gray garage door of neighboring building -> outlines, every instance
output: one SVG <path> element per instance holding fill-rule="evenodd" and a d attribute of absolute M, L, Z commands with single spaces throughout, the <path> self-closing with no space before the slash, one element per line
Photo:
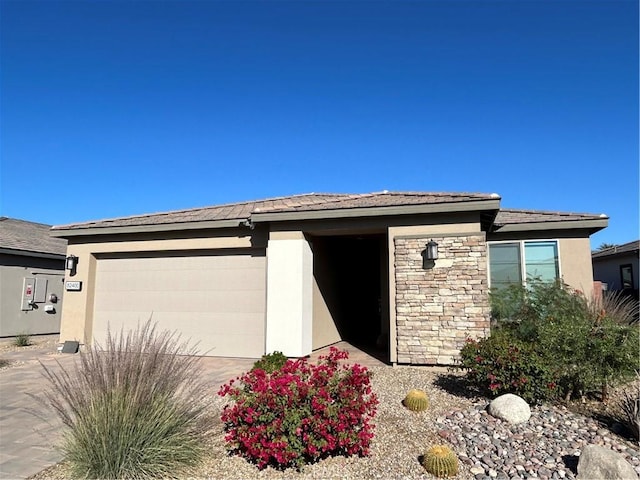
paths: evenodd
<path fill-rule="evenodd" d="M 263 250 L 244 250 L 216 254 L 212 253 L 179 255 L 168 253 L 158 253 L 114 258 L 104 257 L 97 259 L 93 327 L 93 337 L 103 345 L 108 327 L 112 332 L 119 332 L 121 327 L 133 328 L 151 318 L 162 329 L 174 330 L 180 333 L 183 341 L 197 342 L 200 353 L 215 356 L 258 358 L 265 352 L 266 258 Z"/>

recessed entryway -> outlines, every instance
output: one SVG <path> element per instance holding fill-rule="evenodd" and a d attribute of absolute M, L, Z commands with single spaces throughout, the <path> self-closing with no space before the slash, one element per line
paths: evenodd
<path fill-rule="evenodd" d="M 388 291 L 388 259 L 387 238 L 385 234 L 369 234 L 365 235 L 324 236 L 312 237 L 314 284 L 313 349 L 317 349 L 338 341 L 346 341 L 370 354 L 387 361 L 389 344 L 388 335 L 389 312 Z"/>

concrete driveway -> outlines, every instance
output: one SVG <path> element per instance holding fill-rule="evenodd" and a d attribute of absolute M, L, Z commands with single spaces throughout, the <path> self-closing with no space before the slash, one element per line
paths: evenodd
<path fill-rule="evenodd" d="M 13 351 L 1 351 L 0 358 L 6 359 L 16 362 L 15 366 L 0 370 L 0 478 L 7 479 L 26 478 L 62 460 L 62 454 L 54 447 L 59 443 L 62 430 L 62 424 L 53 411 L 37 401 L 34 397 L 41 397 L 43 391 L 48 385 L 39 361 L 53 369 L 59 369 L 58 362 L 65 368 L 72 368 L 77 359 L 77 355 L 61 354 L 57 352 L 55 341 L 48 340 L 39 347 L 30 347 Z M 211 395 L 215 395 L 221 385 L 251 368 L 256 359 L 202 357 L 203 372 L 212 387 Z M 383 365 L 383 363 L 342 341 L 337 347 L 350 351 L 350 363 L 360 363 L 366 365 Z M 326 353 L 329 349 L 322 349 L 311 355 L 311 361 L 316 360 L 318 355 Z"/>
<path fill-rule="evenodd" d="M 0 371 L 0 478 L 25 478 L 61 460 L 62 456 L 53 447 L 59 439 L 62 425 L 53 412 L 37 401 L 33 396 L 40 396 L 46 384 L 38 359 L 51 368 L 57 368 L 56 359 L 64 366 L 71 366 L 74 360 L 70 355 L 55 354 L 55 346 L 46 348 L 24 349 L 2 353 L 0 357 L 17 363 L 17 365 Z"/>

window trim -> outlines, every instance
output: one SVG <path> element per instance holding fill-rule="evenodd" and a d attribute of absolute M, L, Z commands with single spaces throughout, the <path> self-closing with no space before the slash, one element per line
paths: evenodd
<path fill-rule="evenodd" d="M 562 279 L 562 265 L 560 247 L 560 239 L 556 238 L 551 238 L 545 239 L 541 238 L 542 239 L 511 240 L 507 240 L 487 241 L 487 279 L 489 288 L 491 288 L 491 275 L 490 254 L 490 250 L 489 246 L 493 244 L 519 244 L 520 256 L 521 283 L 523 286 L 527 286 L 525 255 L 525 243 L 551 242 L 555 242 L 556 246 L 558 263 L 558 279 Z"/>
<path fill-rule="evenodd" d="M 631 281 L 631 285 L 630 289 L 635 289 L 635 282 L 633 272 L 633 265 L 630 263 L 626 264 L 622 264 L 619 266 L 620 280 L 620 286 L 621 290 L 625 290 L 623 273 L 623 269 L 627 267 L 628 267 L 630 271 Z"/>

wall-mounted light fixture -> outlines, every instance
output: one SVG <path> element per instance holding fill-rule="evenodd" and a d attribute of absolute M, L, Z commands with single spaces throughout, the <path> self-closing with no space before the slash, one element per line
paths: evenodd
<path fill-rule="evenodd" d="M 70 255 L 66 257 L 65 267 L 67 271 L 68 269 L 72 274 L 72 276 L 75 272 L 77 265 L 78 261 L 78 257 L 73 255 Z"/>
<path fill-rule="evenodd" d="M 433 261 L 438 259 L 438 245 L 435 241 L 431 240 L 426 244 L 425 257 L 426 258 L 424 259 Z"/>

